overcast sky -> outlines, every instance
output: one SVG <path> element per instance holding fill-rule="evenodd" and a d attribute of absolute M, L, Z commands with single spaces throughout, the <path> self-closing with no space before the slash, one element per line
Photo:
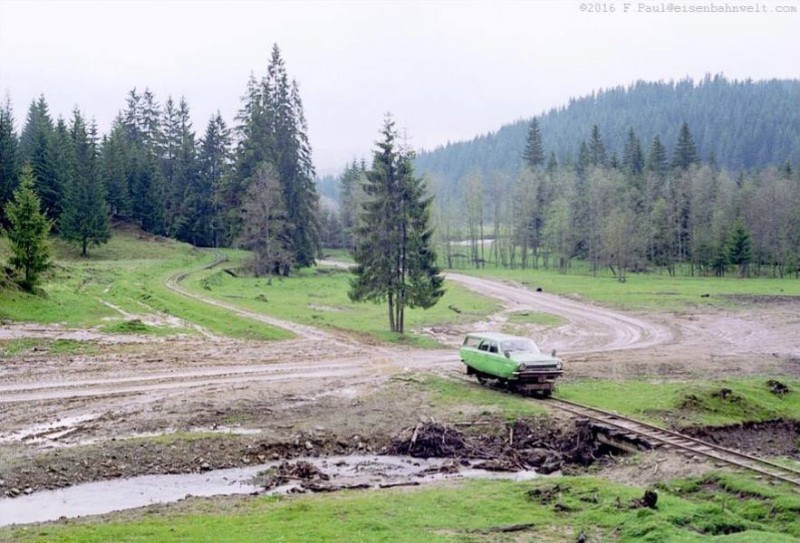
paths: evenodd
<path fill-rule="evenodd" d="M 75 104 L 105 132 L 131 88 L 151 87 L 161 103 L 170 95 L 187 97 L 199 137 L 217 108 L 231 124 L 250 73 L 264 75 L 272 43 L 280 44 L 290 75 L 299 81 L 318 172 L 334 173 L 352 158 L 369 157 L 385 112 L 391 111 L 415 148 L 428 148 L 495 130 L 503 124 L 531 116 L 598 89 L 642 80 L 664 80 L 722 72 L 730 78 L 800 78 L 800 0 L 703 0 L 664 2 L 649 0 L 626 2 L 590 3 L 570 0 L 470 1 L 242 1 L 75 1 L 0 0 L 0 92 L 10 94 L 20 128 L 30 101 L 43 92 L 54 115 L 68 117 Z M 757 13 L 641 13 L 640 7 L 753 6 Z M 614 6 L 615 12 L 595 13 L 581 10 Z M 794 7 L 795 13 L 776 13 L 781 6 Z"/>

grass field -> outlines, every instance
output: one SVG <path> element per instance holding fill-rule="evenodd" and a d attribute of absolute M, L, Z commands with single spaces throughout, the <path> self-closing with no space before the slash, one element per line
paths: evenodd
<path fill-rule="evenodd" d="M 420 336 L 394 334 L 388 331 L 388 317 L 385 303 L 353 303 L 347 296 L 351 274 L 346 270 L 324 266 L 302 270 L 286 278 L 233 277 L 222 269 L 217 268 L 190 275 L 182 284 L 198 293 L 225 301 L 250 310 L 267 313 L 276 317 L 296 322 L 369 336 L 383 341 L 400 342 L 427 347 L 436 346 L 432 341 Z M 500 309 L 493 301 L 454 284 L 447 282 L 445 294 L 435 306 L 429 309 L 406 309 L 406 332 L 426 326 L 467 323 L 483 319 L 487 315 Z M 240 251 L 225 251 L 231 261 L 222 267 L 237 268 L 246 254 Z"/>
<path fill-rule="evenodd" d="M 703 425 L 719 426 L 747 421 L 758 422 L 784 418 L 794 420 L 800 419 L 800 379 L 780 379 L 791 391 L 780 397 L 769 390 L 766 377 L 749 377 L 696 382 L 652 382 L 637 380 L 620 381 L 600 380 L 587 380 L 563 383 L 558 386 L 558 396 L 584 404 L 663 424 L 667 416 L 671 422 L 682 426 Z M 722 393 L 726 388 L 731 393 Z"/>
<path fill-rule="evenodd" d="M 741 278 L 730 276 L 724 278 L 679 276 L 671 277 L 667 274 L 652 273 L 628 274 L 626 283 L 621 283 L 604 271 L 595 276 L 577 266 L 575 270 L 567 274 L 561 274 L 554 270 L 513 270 L 488 267 L 481 269 L 459 269 L 454 272 L 515 281 L 532 288 L 541 287 L 544 291 L 592 301 L 617 308 L 648 311 L 690 311 L 697 308 L 750 306 L 761 297 L 786 296 L 800 297 L 800 280 L 793 278 Z"/>
<path fill-rule="evenodd" d="M 728 543 L 791 542 L 800 536 L 800 496 L 781 486 L 773 486 L 742 476 L 710 474 L 700 479 L 679 480 L 660 486 L 656 510 L 635 505 L 644 489 L 616 484 L 594 477 L 544 478 L 531 482 L 479 481 L 444 483 L 419 489 L 394 489 L 378 491 L 347 491 L 334 494 L 279 498 L 267 497 L 222 502 L 201 500 L 184 505 L 181 512 L 152 515 L 143 513 L 126 520 L 88 521 L 14 529 L 0 529 L 0 540 L 18 543 L 181 542 L 343 542 L 468 542 L 575 541 L 582 531 L 590 541 L 649 542 L 681 542 L 718 541 Z M 523 531 L 503 533 L 500 528 L 521 524 L 528 525 Z"/>
<path fill-rule="evenodd" d="M 146 236 L 131 229 L 117 231 L 108 244 L 93 249 L 88 258 L 79 257 L 73 248 L 57 240 L 52 241 L 54 266 L 44 277 L 40 294 L 32 295 L 11 288 L 0 289 L 0 320 L 44 323 L 86 328 L 97 327 L 101 330 L 114 333 L 136 332 L 164 335 L 197 333 L 190 328 L 172 325 L 152 326 L 139 322 L 149 316 L 155 320 L 167 323 L 170 316 L 197 324 L 217 334 L 242 338 L 268 340 L 292 337 L 289 332 L 231 315 L 226 310 L 211 307 L 169 291 L 164 285 L 166 279 L 181 270 L 200 267 L 213 259 L 211 254 L 198 251 L 191 246 L 163 238 Z M 8 250 L 5 244 L 0 247 L 0 261 L 6 261 Z"/>
<path fill-rule="evenodd" d="M 293 337 L 289 332 L 247 319 L 172 292 L 164 286 L 165 281 L 177 272 L 189 269 L 200 270 L 187 278 L 184 284 L 202 294 L 257 312 L 296 322 L 352 332 L 381 340 L 429 347 L 437 345 L 431 340 L 411 334 L 402 335 L 389 333 L 385 304 L 354 304 L 347 297 L 349 274 L 342 270 L 324 267 L 300 270 L 288 278 L 273 279 L 247 277 L 233 278 L 219 269 L 202 270 L 215 256 L 209 251 L 201 251 L 170 239 L 150 236 L 128 227 L 117 231 L 108 244 L 93 249 L 88 258 L 79 257 L 74 248 L 56 239 L 51 240 L 55 265 L 44 277 L 39 295 L 31 295 L 12 288 L 0 289 L 0 320 L 64 325 L 69 327 L 96 328 L 103 332 L 168 335 L 196 333 L 192 328 L 169 323 L 169 317 L 176 317 L 201 326 L 217 334 L 241 338 L 267 340 Z M 492 302 L 455 285 L 447 285 L 447 294 L 430 310 L 410 309 L 406 311 L 406 331 L 428 326 L 476 321 L 499 308 Z M 236 250 L 225 250 L 232 267 L 238 266 L 248 253 Z M 7 260 L 8 248 L 4 239 L 0 244 L 0 261 Z M 340 258 L 346 255 L 337 253 L 333 257 Z"/>
<path fill-rule="evenodd" d="M 453 412 L 458 416 L 464 416 L 468 418 L 475 416 L 500 416 L 509 420 L 514 420 L 520 417 L 527 417 L 543 415 L 548 412 L 542 404 L 517 394 L 507 393 L 491 389 L 477 383 L 466 383 L 425 374 L 420 374 L 413 377 L 420 392 L 427 394 L 431 401 L 438 405 L 447 407 L 449 412 Z"/>

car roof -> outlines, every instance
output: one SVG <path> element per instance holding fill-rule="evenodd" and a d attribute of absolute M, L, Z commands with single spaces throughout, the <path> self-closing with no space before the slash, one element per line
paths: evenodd
<path fill-rule="evenodd" d="M 524 337 L 511 335 L 507 334 L 491 332 L 478 332 L 474 333 L 469 333 L 465 336 L 481 339 L 486 339 L 496 341 L 502 341 L 524 339 L 531 339 Z"/>

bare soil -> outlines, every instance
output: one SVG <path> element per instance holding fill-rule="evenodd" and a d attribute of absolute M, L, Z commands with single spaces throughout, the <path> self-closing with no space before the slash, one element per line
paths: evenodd
<path fill-rule="evenodd" d="M 389 451 L 425 454 L 448 454 L 457 459 L 468 450 L 503 469 L 532 465 L 543 471 L 593 464 L 598 457 L 609 477 L 658 480 L 687 471 L 683 464 L 707 466 L 701 462 L 660 452 L 645 456 L 641 469 L 621 463 L 608 464 L 607 451 L 599 451 L 573 427 L 527 422 L 511 439 L 505 422 L 483 420 L 468 431 L 439 423 L 464 418 L 464 414 L 445 410 L 402 379 L 419 371 L 449 375 L 463 370 L 454 348 L 428 351 L 366 343 L 343 334 L 314 329 L 236 310 L 240 314 L 293 330 L 298 339 L 266 343 L 229 340 L 208 335 L 199 338 L 155 339 L 143 336 L 110 336 L 91 331 L 20 325 L 0 325 L 0 341 L 23 337 L 48 339 L 69 338 L 87 342 L 90 354 L 52 354 L 42 351 L 0 358 L 0 495 L 70 485 L 86 481 L 143 474 L 187 472 L 237 466 L 302 455 Z M 626 314 L 495 281 L 452 275 L 448 277 L 497 298 L 506 309 L 473 328 L 499 331 L 509 311 L 531 310 L 559 314 L 568 324 L 553 328 L 530 326 L 530 333 L 545 351 L 556 347 L 567 364 L 566 377 L 697 379 L 737 375 L 800 376 L 800 301 L 782 298 L 779 302 L 686 314 Z M 706 437 L 759 453 L 797 455 L 797 427 L 777 426 L 708 433 Z M 457 346 L 465 327 L 439 327 L 426 331 L 446 345 Z M 429 448 L 443 439 L 457 449 L 448 452 Z M 183 293 L 176 280 L 170 286 Z"/>

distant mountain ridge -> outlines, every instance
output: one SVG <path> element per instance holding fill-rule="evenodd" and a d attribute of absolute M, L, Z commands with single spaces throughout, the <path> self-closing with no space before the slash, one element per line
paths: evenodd
<path fill-rule="evenodd" d="M 795 167 L 800 163 L 800 79 L 753 81 L 736 81 L 717 74 L 698 81 L 690 79 L 665 82 L 638 81 L 627 87 L 619 86 L 576 99 L 570 99 L 568 104 L 538 116 L 546 156 L 555 151 L 559 164 L 576 159 L 581 142 L 588 140 L 593 124 L 598 126 L 609 154 L 620 157 L 629 129 L 633 128 L 646 152 L 656 134 L 671 153 L 682 122 L 687 121 L 703 161 L 712 154 L 720 167 L 735 171 L 783 164 L 789 159 Z M 469 173 L 477 172 L 487 176 L 496 171 L 513 177 L 519 172 L 530 118 L 503 126 L 498 130 L 467 141 L 452 143 L 419 153 L 416 159 L 417 172 L 431 177 L 437 186 L 452 186 Z"/>

